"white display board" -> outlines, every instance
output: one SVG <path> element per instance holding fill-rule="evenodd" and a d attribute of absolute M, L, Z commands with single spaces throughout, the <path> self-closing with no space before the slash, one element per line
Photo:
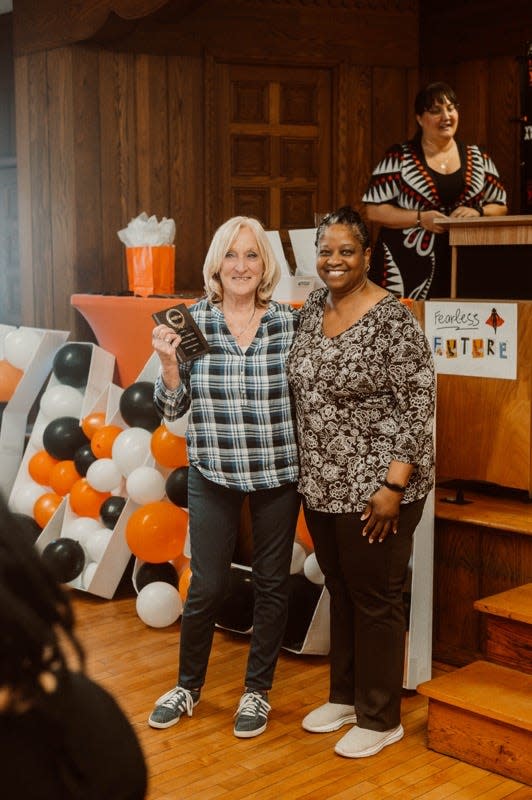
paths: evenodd
<path fill-rule="evenodd" d="M 30 361 L 25 368 L 21 378 L 3 411 L 0 426 L 0 489 L 7 501 L 13 488 L 23 455 L 29 413 L 52 368 L 54 356 L 70 335 L 68 331 L 29 329 L 39 335 L 40 341 Z M 16 329 L 1 325 L 0 335 L 2 339 L 11 331 Z"/>

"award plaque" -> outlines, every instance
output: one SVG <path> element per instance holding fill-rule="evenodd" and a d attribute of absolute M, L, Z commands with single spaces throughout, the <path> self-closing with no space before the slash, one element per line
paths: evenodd
<path fill-rule="evenodd" d="M 202 356 L 209 351 L 209 345 L 200 329 L 197 325 L 185 304 L 180 304 L 151 314 L 157 324 L 163 324 L 168 326 L 181 336 L 181 342 L 176 348 L 177 361 L 186 362 Z"/>

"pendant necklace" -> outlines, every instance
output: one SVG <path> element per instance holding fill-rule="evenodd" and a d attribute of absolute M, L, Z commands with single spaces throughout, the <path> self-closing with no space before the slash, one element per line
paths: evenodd
<path fill-rule="evenodd" d="M 241 330 L 236 333 L 232 333 L 237 341 L 248 329 L 253 321 L 256 311 L 256 307 L 254 305 L 253 309 L 252 314 L 245 326 Z M 227 318 L 224 310 L 222 305 L 222 311 L 224 312 L 224 316 L 227 323 Z"/>

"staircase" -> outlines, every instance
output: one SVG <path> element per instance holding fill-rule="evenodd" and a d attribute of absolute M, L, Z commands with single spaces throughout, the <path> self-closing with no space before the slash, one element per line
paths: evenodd
<path fill-rule="evenodd" d="M 428 717 L 428 747 L 436 751 L 532 786 L 532 583 L 475 601 L 474 607 L 485 615 L 486 639 L 484 654 L 486 660 L 477 661 L 457 670 L 419 685 L 416 691 L 429 698 Z"/>

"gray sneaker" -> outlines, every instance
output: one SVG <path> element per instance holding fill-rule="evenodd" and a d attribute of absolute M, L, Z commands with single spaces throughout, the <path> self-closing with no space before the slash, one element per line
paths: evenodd
<path fill-rule="evenodd" d="M 267 695 L 255 690 L 245 691 L 240 700 L 235 716 L 234 735 L 239 738 L 251 738 L 259 735 L 266 729 L 269 711 L 272 709 L 267 700 Z"/>
<path fill-rule="evenodd" d="M 200 690 L 190 690 L 177 686 L 159 697 L 155 702 L 155 706 L 148 720 L 148 724 L 152 727 L 162 729 L 170 727 L 178 722 L 185 710 L 188 716 L 192 716 L 192 711 L 199 701 L 200 695 Z"/>

